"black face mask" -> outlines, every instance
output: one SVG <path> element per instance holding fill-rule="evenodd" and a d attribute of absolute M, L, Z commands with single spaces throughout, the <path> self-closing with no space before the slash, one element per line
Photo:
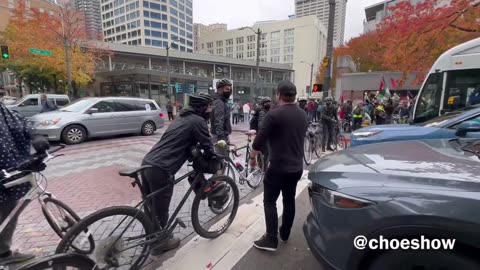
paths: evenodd
<path fill-rule="evenodd" d="M 227 99 L 231 96 L 231 92 L 227 91 L 229 92 L 225 91 L 224 91 L 222 95 L 223 97 Z"/>
<path fill-rule="evenodd" d="M 270 104 L 266 104 L 265 106 L 264 104 L 264 109 L 266 110 L 270 110 L 271 106 Z"/>
<path fill-rule="evenodd" d="M 326 103 L 327 106 L 331 106 L 331 103 L 329 102 Z"/>

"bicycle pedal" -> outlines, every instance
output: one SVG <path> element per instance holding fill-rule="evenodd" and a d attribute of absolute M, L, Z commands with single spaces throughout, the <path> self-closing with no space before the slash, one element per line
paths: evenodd
<path fill-rule="evenodd" d="M 185 229 L 187 227 L 185 223 L 179 218 L 176 219 L 176 220 L 179 226 Z"/>

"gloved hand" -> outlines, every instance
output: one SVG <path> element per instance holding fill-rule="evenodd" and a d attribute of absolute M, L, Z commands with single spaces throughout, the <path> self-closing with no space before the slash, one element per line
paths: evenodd
<path fill-rule="evenodd" d="M 220 140 L 217 142 L 217 146 L 222 148 L 226 148 L 228 144 L 225 140 Z"/>

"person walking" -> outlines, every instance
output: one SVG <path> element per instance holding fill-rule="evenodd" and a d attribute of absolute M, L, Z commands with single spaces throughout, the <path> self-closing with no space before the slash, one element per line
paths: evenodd
<path fill-rule="evenodd" d="M 259 249 L 270 251 L 276 251 L 278 244 L 278 234 L 282 242 L 287 242 L 289 238 L 295 215 L 295 198 L 297 183 L 301 178 L 303 173 L 304 138 L 308 125 L 307 114 L 295 104 L 295 98 L 297 93 L 295 85 L 289 81 L 283 81 L 278 84 L 277 91 L 278 107 L 268 112 L 260 125 L 259 130 L 253 143 L 250 161 L 252 168 L 256 168 L 257 153 L 267 145 L 270 151 L 270 164 L 266 172 L 264 180 L 264 205 L 266 228 L 266 233 L 258 240 L 254 242 L 254 246 Z M 278 218 L 276 202 L 281 192 L 282 193 L 284 210 L 282 216 L 282 225 L 278 230 Z"/>
<path fill-rule="evenodd" d="M 238 124 L 239 117 L 239 113 L 240 107 L 238 103 L 236 102 L 235 102 L 232 107 L 232 117 L 233 115 L 232 124 L 236 125 L 237 124 Z"/>
<path fill-rule="evenodd" d="M 245 102 L 244 106 L 243 104 L 244 121 L 244 122 L 248 123 L 250 121 L 249 117 L 250 111 L 250 107 L 248 103 L 249 102 Z"/>
<path fill-rule="evenodd" d="M 333 99 L 330 97 L 325 97 L 325 107 L 323 108 L 323 112 L 321 117 L 323 134 L 322 139 L 322 152 L 326 152 L 324 150 L 333 151 L 331 146 L 334 141 L 334 126 L 338 121 L 338 114 L 337 109 L 334 104 L 332 104 Z"/>
<path fill-rule="evenodd" d="M 50 100 L 48 100 L 47 96 L 45 93 L 41 95 L 41 103 L 42 107 L 40 113 L 48 112 L 50 111 L 54 111 L 58 109 L 58 107 Z"/>
<path fill-rule="evenodd" d="M 167 110 L 168 118 L 169 121 L 173 121 L 174 120 L 173 113 L 173 107 L 171 101 L 169 101 L 166 106 Z"/>

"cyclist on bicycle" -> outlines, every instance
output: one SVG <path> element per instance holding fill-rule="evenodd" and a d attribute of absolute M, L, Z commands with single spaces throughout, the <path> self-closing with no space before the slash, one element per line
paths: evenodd
<path fill-rule="evenodd" d="M 216 147 L 216 151 L 220 154 L 227 156 L 226 148 L 224 146 L 229 140 L 229 135 L 231 134 L 232 130 L 230 119 L 230 108 L 228 104 L 228 101 L 232 93 L 232 83 L 227 79 L 220 79 L 216 84 L 217 93 L 214 95 L 213 102 L 213 107 L 211 117 L 211 131 L 214 144 L 215 142 L 224 141 L 218 145 L 223 147 Z"/>
<path fill-rule="evenodd" d="M 29 156 L 31 143 L 30 129 L 24 118 L 6 108 L 4 105 L 0 104 L 0 170 L 11 168 L 26 160 Z M 34 258 L 33 255 L 16 252 L 11 251 L 12 240 L 18 217 L 12 220 L 11 226 L 5 228 L 0 237 L 0 266 L 27 261 Z M 8 189 L 0 187 L 0 223 L 4 221 L 13 210 L 19 200 L 28 192 L 31 186 L 28 182 Z"/>
<path fill-rule="evenodd" d="M 324 101 L 325 101 L 325 106 L 323 110 L 321 118 L 322 120 L 323 135 L 322 138 L 322 152 L 325 152 L 325 149 L 332 151 L 331 144 L 334 139 L 334 126 L 338 121 L 337 111 L 335 106 L 332 103 L 333 100 L 332 97 L 326 97 Z M 328 142 L 328 145 L 325 144 Z"/>
<path fill-rule="evenodd" d="M 191 149 L 198 145 L 203 149 L 205 158 L 214 158 L 214 149 L 206 121 L 210 116 L 212 101 L 212 97 L 207 94 L 200 93 L 189 96 L 189 106 L 191 107 L 180 112 L 180 117 L 174 120 L 165 132 L 160 140 L 143 159 L 142 165 L 150 165 L 154 167 L 146 169 L 143 176 L 146 182 L 148 193 L 151 193 L 163 188 L 172 182 L 174 176 L 191 155 Z M 165 228 L 168 222 L 169 214 L 169 207 L 173 192 L 173 184 L 166 189 L 158 194 L 153 201 L 155 212 L 161 228 Z M 180 239 L 171 236 L 168 240 L 163 242 L 159 246 L 152 250 L 152 254 L 156 255 L 169 250 L 177 248 L 180 244 Z M 211 192 L 209 196 L 221 193 L 223 187 L 219 185 Z"/>

